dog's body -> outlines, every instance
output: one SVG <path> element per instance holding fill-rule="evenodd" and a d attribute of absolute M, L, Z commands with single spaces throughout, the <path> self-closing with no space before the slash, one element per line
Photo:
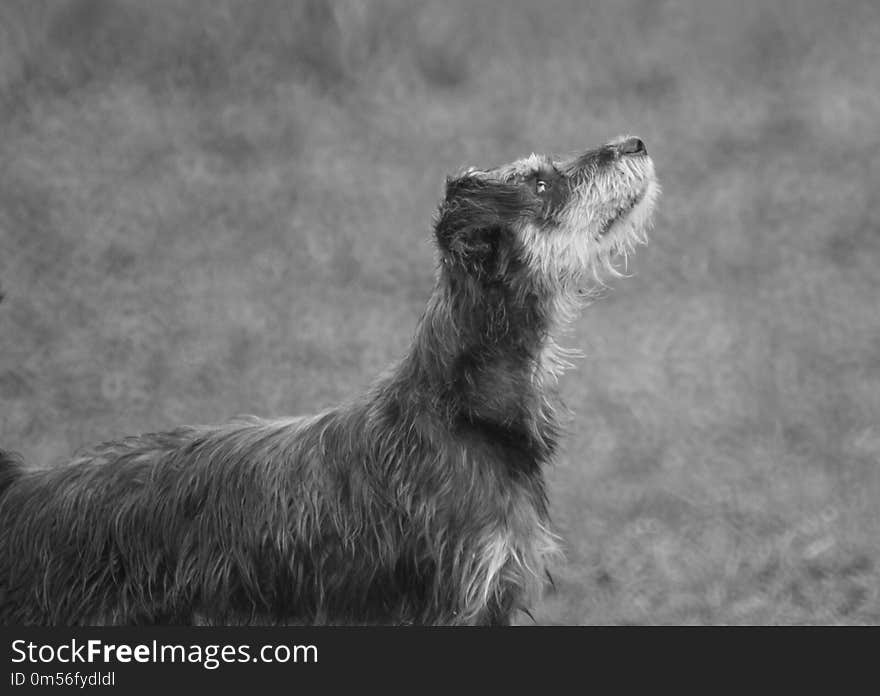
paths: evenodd
<path fill-rule="evenodd" d="M 490 171 L 471 170 L 449 182 L 436 224 L 440 261 L 437 283 L 409 354 L 362 398 L 315 416 L 273 421 L 250 419 L 215 427 L 187 427 L 103 445 L 60 468 L 29 472 L 0 451 L 0 622 L 7 624 L 186 623 L 344 623 L 504 624 L 536 597 L 558 544 L 549 526 L 543 471 L 556 449 L 557 430 L 550 389 L 564 361 L 552 335 L 577 306 L 585 275 L 610 266 L 610 256 L 641 240 L 657 191 L 652 165 L 641 142 L 630 137 L 561 163 L 537 155 Z"/>

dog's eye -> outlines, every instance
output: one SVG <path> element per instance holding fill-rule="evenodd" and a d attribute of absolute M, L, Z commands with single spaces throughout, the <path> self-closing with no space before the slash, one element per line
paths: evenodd
<path fill-rule="evenodd" d="M 540 194 L 545 192 L 550 186 L 548 182 L 544 180 L 538 179 L 536 182 L 536 192 Z"/>

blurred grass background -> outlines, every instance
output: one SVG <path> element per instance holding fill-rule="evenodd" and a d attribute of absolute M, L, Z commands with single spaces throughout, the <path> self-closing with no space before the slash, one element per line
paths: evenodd
<path fill-rule="evenodd" d="M 632 279 L 620 281 L 575 324 L 566 343 L 587 355 L 562 381 L 563 398 L 573 412 L 560 461 L 550 472 L 552 508 L 569 556 L 535 618 L 556 623 L 855 623 L 880 621 L 880 25 L 880 7 L 872 0 L 761 3 L 684 0 L 493 2 L 259 2 L 160 0 L 4 0 L 0 8 L 0 281 L 7 298 L 0 307 L 0 443 L 37 464 L 57 463 L 84 444 L 188 422 L 216 422 L 240 413 L 297 414 L 328 406 L 361 388 L 406 348 L 433 281 L 430 221 L 446 175 L 464 165 L 490 166 L 536 151 L 568 152 L 629 131 L 646 139 L 665 189 L 651 245 L 631 262 Z"/>

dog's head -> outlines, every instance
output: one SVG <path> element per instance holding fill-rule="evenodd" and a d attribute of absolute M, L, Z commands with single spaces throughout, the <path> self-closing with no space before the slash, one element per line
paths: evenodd
<path fill-rule="evenodd" d="M 534 154 L 509 164 L 487 170 L 470 169 L 461 175 L 447 180 L 446 195 L 435 227 L 442 263 L 488 280 L 500 280 L 512 266 L 527 268 L 533 277 L 552 285 L 575 283 L 590 275 L 599 280 L 601 268 L 615 274 L 612 261 L 616 254 L 625 254 L 644 240 L 659 189 L 652 162 L 641 139 L 625 137 L 565 160 Z"/>

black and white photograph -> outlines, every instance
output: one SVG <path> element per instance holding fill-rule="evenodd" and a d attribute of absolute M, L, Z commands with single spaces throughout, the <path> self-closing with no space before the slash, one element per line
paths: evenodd
<path fill-rule="evenodd" d="M 860 626 L 880 624 L 880 5 L 877 1 L 521 0 L 0 0 L 0 624 L 9 627 Z M 56 685 L 15 664 L 10 684 Z M 13 663 L 37 659 L 15 642 Z M 124 662 L 138 647 L 94 659 Z M 287 662 L 311 654 L 287 646 Z"/>

